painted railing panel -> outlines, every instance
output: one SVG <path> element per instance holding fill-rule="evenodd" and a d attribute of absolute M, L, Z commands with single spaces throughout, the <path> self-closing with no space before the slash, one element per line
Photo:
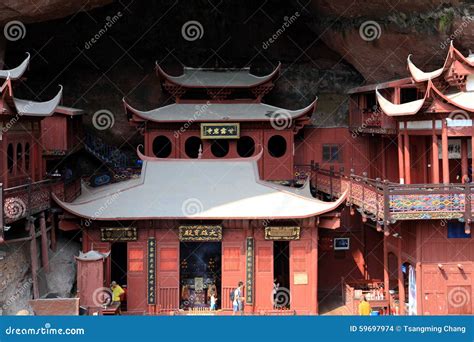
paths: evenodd
<path fill-rule="evenodd" d="M 339 197 L 347 188 L 348 192 L 347 204 L 355 206 L 364 217 L 383 224 L 389 224 L 399 220 L 438 219 L 457 219 L 470 223 L 472 218 L 472 210 L 474 203 L 471 194 L 474 190 L 474 184 L 414 184 L 408 185 L 370 179 L 364 176 L 351 175 L 347 176 L 333 170 L 323 170 L 318 168 L 316 163 L 311 165 L 304 165 L 306 174 L 310 174 L 311 182 L 317 193 L 324 193 L 333 198 Z M 304 168 L 299 164 L 295 169 L 301 175 Z M 297 183 L 301 184 L 305 182 L 300 179 Z"/>
<path fill-rule="evenodd" d="M 48 209 L 50 208 L 51 199 L 50 192 L 50 186 L 49 181 L 42 181 L 38 182 L 32 183 L 5 189 L 3 191 L 3 207 L 4 219 L 5 225 L 26 217 L 29 215 L 33 215 Z"/>
<path fill-rule="evenodd" d="M 3 189 L 3 211 L 4 223 L 8 224 L 41 212 L 51 207 L 51 194 L 54 193 L 63 201 L 70 202 L 80 195 L 81 189 L 81 180 L 79 178 L 74 180 L 65 182 L 62 180 L 46 180 Z"/>

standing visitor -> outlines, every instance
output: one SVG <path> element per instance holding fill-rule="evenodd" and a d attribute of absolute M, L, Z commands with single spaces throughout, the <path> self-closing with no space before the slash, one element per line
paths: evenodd
<path fill-rule="evenodd" d="M 242 294 L 243 282 L 239 280 L 238 287 L 234 290 L 233 295 L 233 311 L 235 315 L 238 312 L 242 311 L 243 302 L 242 301 L 243 299 Z"/>
<path fill-rule="evenodd" d="M 278 283 L 276 278 L 275 277 L 273 284 L 273 288 L 272 292 L 273 296 L 273 307 L 276 308 L 277 306 L 277 295 L 279 288 L 279 283 Z"/>
<path fill-rule="evenodd" d="M 366 296 L 364 295 L 363 295 L 359 304 L 359 315 L 366 316 L 370 315 L 371 311 L 371 307 L 369 302 L 366 300 Z"/>
<path fill-rule="evenodd" d="M 120 285 L 119 285 L 114 281 L 113 280 L 111 284 L 112 296 L 112 304 L 117 304 L 120 306 L 121 301 L 121 297 L 125 292 Z"/>

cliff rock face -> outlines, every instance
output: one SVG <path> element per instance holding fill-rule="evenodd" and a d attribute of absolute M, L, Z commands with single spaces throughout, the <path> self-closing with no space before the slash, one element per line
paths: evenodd
<path fill-rule="evenodd" d="M 75 0 L 71 1 L 57 0 L 5 0 L 0 3 L 0 24 L 4 25 L 12 20 L 18 20 L 24 23 L 36 22 L 60 18 L 73 14 L 79 11 L 86 11 L 112 2 L 112 0 Z"/>
<path fill-rule="evenodd" d="M 345 60 L 356 68 L 368 82 L 377 82 L 393 78 L 407 76 L 406 65 L 406 58 L 409 54 L 413 54 L 413 59 L 416 64 L 427 69 L 434 69 L 440 67 L 444 60 L 449 40 L 454 39 L 457 48 L 467 54 L 474 46 L 474 6 L 471 1 L 424 0 L 414 1 L 399 1 L 394 3 L 392 8 L 386 1 L 355 1 L 348 5 L 347 1 L 340 0 L 330 1 L 314 0 L 311 5 L 317 18 L 313 29 L 320 33 L 322 39 L 330 48 L 344 56 Z"/>

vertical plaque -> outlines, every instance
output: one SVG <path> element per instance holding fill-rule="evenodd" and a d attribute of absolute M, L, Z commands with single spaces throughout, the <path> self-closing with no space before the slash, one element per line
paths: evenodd
<path fill-rule="evenodd" d="M 246 286 L 245 290 L 246 304 L 253 304 L 254 273 L 254 237 L 247 237 L 246 242 Z"/>
<path fill-rule="evenodd" d="M 150 306 L 156 304 L 156 239 L 152 237 L 148 239 L 147 248 L 148 267 L 147 268 L 147 301 Z"/>

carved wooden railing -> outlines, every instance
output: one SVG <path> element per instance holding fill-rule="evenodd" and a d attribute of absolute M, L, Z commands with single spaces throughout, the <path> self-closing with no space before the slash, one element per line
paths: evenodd
<path fill-rule="evenodd" d="M 8 224 L 27 217 L 41 212 L 51 207 L 51 193 L 55 193 L 60 199 L 69 202 L 73 201 L 76 197 L 80 195 L 81 189 L 81 178 L 66 181 L 50 179 L 36 182 L 30 182 L 22 185 L 9 188 L 4 188 L 2 192 L 3 196 L 3 211 L 4 223 Z"/>
<path fill-rule="evenodd" d="M 51 180 L 44 180 L 37 182 L 31 182 L 17 186 L 3 189 L 3 205 L 4 223 L 8 224 L 21 219 L 38 213 L 50 208 L 51 200 Z"/>
<path fill-rule="evenodd" d="M 434 219 L 456 219 L 470 224 L 472 220 L 472 214 L 473 202 L 471 194 L 474 190 L 474 183 L 458 184 L 401 184 L 375 179 L 370 179 L 364 174 L 360 176 L 352 173 L 348 176 L 344 175 L 342 170 L 337 172 L 333 169 L 328 170 L 320 169 L 317 164 L 307 165 L 295 165 L 295 177 L 296 183 L 301 183 L 303 176 L 309 176 L 314 189 L 317 193 L 326 195 L 330 199 L 338 197 L 347 191 L 347 205 L 356 207 L 364 219 L 371 219 L 382 225 L 386 225 L 401 220 Z"/>

